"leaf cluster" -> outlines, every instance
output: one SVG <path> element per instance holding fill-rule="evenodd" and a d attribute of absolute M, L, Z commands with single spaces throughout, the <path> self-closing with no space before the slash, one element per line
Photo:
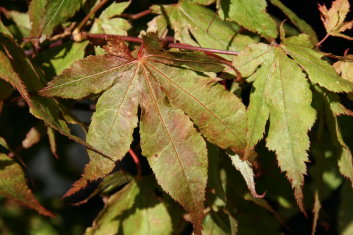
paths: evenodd
<path fill-rule="evenodd" d="M 191 222 L 194 234 L 239 234 L 277 233 L 281 230 L 290 231 L 286 223 L 298 213 L 313 211 L 313 234 L 326 208 L 320 204 L 336 191 L 341 193 L 340 213 L 345 215 L 351 206 L 347 184 L 353 185 L 353 163 L 348 133 L 344 128 L 352 124 L 352 112 L 347 108 L 351 103 L 353 88 L 352 55 L 340 56 L 322 52 L 319 47 L 329 35 L 352 39 L 341 33 L 352 28 L 352 21 L 344 22 L 350 7 L 348 0 L 335 0 L 330 9 L 323 5 L 318 6 L 327 35 L 319 43 L 315 30 L 279 0 L 181 0 L 174 4 L 152 5 L 142 13 L 131 15 L 132 0 L 123 2 L 64 0 L 31 0 L 26 13 L 0 7 L 5 20 L 0 22 L 0 116 L 10 109 L 14 99 L 18 99 L 38 121 L 32 123 L 21 143 L 15 147 L 10 137 L 0 131 L 0 195 L 19 203 L 47 216 L 53 216 L 52 212 L 42 206 L 33 195 L 24 173 L 25 164 L 20 156 L 47 136 L 52 154 L 60 161 L 58 133 L 85 147 L 89 158 L 81 176 L 63 196 L 69 197 L 99 181 L 95 191 L 77 204 L 83 204 L 97 195 L 103 196 L 104 206 L 85 233 L 91 234 L 182 234 L 187 232 Z M 76 106 L 89 103 L 90 121 L 86 123 L 72 113 Z M 338 230 L 348 235 L 353 219 L 346 215 Z M 283 12 L 288 21 L 282 21 L 267 11 L 269 4 Z M 153 14 L 142 27 L 132 20 L 146 15 Z M 256 228 L 252 224 L 258 215 L 265 219 Z M 80 138 L 71 127 L 76 126 L 85 136 Z M 0 120 L 0 126 L 17 125 Z M 339 117 L 343 115 L 347 118 L 344 123 Z M 131 157 L 130 165 L 123 163 Z"/>

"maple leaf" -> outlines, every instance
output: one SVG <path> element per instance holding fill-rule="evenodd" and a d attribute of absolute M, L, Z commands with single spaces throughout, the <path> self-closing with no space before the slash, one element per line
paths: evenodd
<path fill-rule="evenodd" d="M 283 42 L 279 45 L 273 46 L 260 43 L 251 45 L 240 53 L 234 60 L 234 66 L 246 77 L 248 81 L 253 82 L 253 91 L 250 97 L 250 103 L 247 112 L 247 145 L 245 149 L 245 156 L 247 156 L 264 134 L 267 120 L 270 120 L 269 132 L 266 140 L 268 148 L 276 152 L 278 163 L 282 171 L 285 171 L 288 178 L 291 182 L 297 202 L 301 210 L 305 213 L 302 201 L 302 187 L 306 170 L 305 162 L 308 161 L 307 152 L 310 142 L 307 134 L 315 120 L 315 110 L 311 107 L 312 93 L 309 88 L 308 79 L 313 83 L 335 92 L 349 92 L 353 90 L 353 83 L 341 78 L 330 64 L 321 59 L 322 54 L 312 49 L 313 45 L 307 35 L 302 35 L 286 38 L 282 35 Z"/>
<path fill-rule="evenodd" d="M 32 24 L 31 36 L 35 36 L 40 37 L 43 35 L 50 36 L 56 26 L 64 22 L 75 14 L 76 11 L 80 8 L 82 4 L 82 0 L 32 0 L 30 3 L 28 12 L 30 20 Z"/>
<path fill-rule="evenodd" d="M 353 25 L 353 20 L 351 21 L 346 22 L 344 21 L 349 11 L 349 9 L 350 5 L 348 0 L 335 0 L 332 4 L 330 9 L 329 9 L 324 5 L 318 5 L 320 13 L 321 13 L 321 19 L 323 23 L 327 33 L 327 36 L 330 35 L 344 38 L 349 40 L 353 40 L 353 38 L 341 33 L 347 30 L 352 29 Z M 326 36 L 323 40 L 327 38 Z"/>
<path fill-rule="evenodd" d="M 128 31 L 131 27 L 130 23 L 126 20 L 121 18 L 115 18 L 115 16 L 119 15 L 128 7 L 131 2 L 132 1 L 127 1 L 129 2 L 125 2 L 113 3 L 106 8 L 100 15 L 99 18 L 96 18 L 92 27 L 90 31 L 92 33 L 118 34 L 119 35 L 127 35 L 127 29 Z"/>
<path fill-rule="evenodd" d="M 154 21 L 158 21 L 153 25 L 158 25 L 158 31 L 162 28 L 166 28 L 168 23 L 175 33 L 175 38 L 181 42 L 196 46 L 226 50 L 240 50 L 249 44 L 255 42 L 255 40 L 248 36 L 239 34 L 240 27 L 233 23 L 223 21 L 211 10 L 190 1 L 181 1 L 176 4 L 156 6 L 156 5 L 151 7 L 152 11 L 159 14 L 164 17 L 157 16 Z"/>
<path fill-rule="evenodd" d="M 97 102 L 96 111 L 93 115 L 87 137 L 87 142 L 112 157 L 114 161 L 122 159 L 128 150 L 132 141 L 132 134 L 138 123 L 137 107 L 141 107 L 140 130 L 142 152 L 150 164 L 160 186 L 190 212 L 196 234 L 200 234 L 203 215 L 203 204 L 207 179 L 207 149 L 201 134 L 205 136 L 209 141 L 223 148 L 229 148 L 236 152 L 242 152 L 245 145 L 245 108 L 241 101 L 217 83 L 218 79 L 213 79 L 201 73 L 197 73 L 184 67 L 198 71 L 222 71 L 223 67 L 220 62 L 201 53 L 189 52 L 163 51 L 155 34 L 149 34 L 143 38 L 144 42 L 137 58 L 132 57 L 124 42 L 114 37 L 108 37 L 104 47 L 108 55 L 90 56 L 73 64 L 71 68 L 66 69 L 52 81 L 40 93 L 47 96 L 80 99 L 89 95 L 103 92 Z M 83 175 L 66 194 L 66 197 L 86 186 L 88 182 L 105 176 L 114 168 L 115 163 L 88 149 L 90 161 L 86 166 Z M 195 129 L 194 124 L 198 127 L 199 132 Z"/>
<path fill-rule="evenodd" d="M 232 0 L 227 5 L 227 1 L 222 0 L 220 4 L 222 7 L 222 2 L 226 2 L 225 4 L 227 7 L 221 9 L 223 13 L 228 19 L 233 21 L 243 26 L 250 31 L 259 33 L 262 36 L 266 38 L 276 38 L 278 34 L 276 22 L 273 19 L 266 11 L 267 4 L 265 0 Z"/>
<path fill-rule="evenodd" d="M 154 180 L 148 178 L 146 179 L 133 181 L 127 185 L 120 191 L 110 196 L 106 201 L 105 207 L 99 214 L 91 227 L 87 229 L 85 234 L 130 234 L 143 235 L 166 234 L 172 234 L 172 220 L 170 215 L 168 212 L 166 204 L 156 197 L 154 190 L 157 186 Z"/>
<path fill-rule="evenodd" d="M 8 157 L 6 154 L 0 153 L 0 195 L 7 197 L 7 198 L 27 207 L 35 210 L 39 213 L 44 215 L 53 217 L 54 215 L 49 211 L 42 206 L 36 199 L 29 188 L 28 188 L 26 180 L 25 175 L 19 164 L 14 160 Z M 0 140 L 2 139 L 0 136 Z"/>
<path fill-rule="evenodd" d="M 44 77 L 39 68 L 26 56 L 21 48 L 13 38 L 9 34 L 0 33 L 0 78 L 11 84 L 15 88 L 18 90 L 24 100 L 26 101 L 30 108 L 30 113 L 37 118 L 43 120 L 47 125 L 73 140 L 97 152 L 100 152 L 78 137 L 71 134 L 71 132 L 68 123 L 75 124 L 80 124 L 65 108 L 64 106 L 60 104 L 57 100 L 41 96 L 30 94 L 35 92 L 44 87 L 45 81 Z M 100 153 L 104 156 L 109 159 L 110 157 Z"/>

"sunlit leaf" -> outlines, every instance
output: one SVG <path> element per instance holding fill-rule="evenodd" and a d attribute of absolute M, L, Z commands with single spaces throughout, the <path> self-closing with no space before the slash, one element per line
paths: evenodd
<path fill-rule="evenodd" d="M 46 216 L 55 216 L 51 212 L 46 209 L 37 201 L 29 188 L 28 188 L 24 172 L 22 170 L 19 164 L 12 159 L 8 157 L 4 154 L 0 152 L 0 195 L 7 197 L 7 198 L 37 211 L 37 212 Z"/>
<path fill-rule="evenodd" d="M 334 63 L 333 66 L 338 74 L 340 74 L 342 78 L 347 80 L 351 82 L 353 82 L 353 72 L 352 74 L 353 68 L 353 62 L 349 61 L 338 61 Z"/>
<path fill-rule="evenodd" d="M 112 44 L 108 44 L 104 47 L 110 55 L 91 56 L 75 63 L 52 81 L 40 93 L 44 95 L 79 99 L 94 93 L 104 92 L 99 98 L 96 111 L 93 116 L 87 138 L 88 143 L 116 160 L 122 159 L 128 150 L 132 140 L 132 133 L 137 124 L 137 109 L 139 104 L 141 108 L 140 128 L 142 152 L 147 158 L 161 187 L 189 211 L 197 234 L 201 232 L 201 224 L 203 216 L 203 203 L 207 178 L 207 153 L 205 143 L 200 134 L 204 135 L 209 141 L 223 148 L 229 148 L 236 152 L 242 152 L 245 145 L 245 107 L 239 99 L 226 91 L 223 87 L 217 84 L 217 80 L 181 67 L 183 65 L 195 70 L 212 71 L 219 71 L 223 68 L 217 60 L 208 57 L 200 53 L 190 52 L 184 53 L 163 51 L 155 35 L 150 34 L 144 38 L 144 49 L 137 58 L 133 58 L 126 49 L 125 44 L 118 41 Z M 86 167 L 83 176 L 66 195 L 70 195 L 85 186 L 88 182 L 104 176 L 115 167 L 115 163 L 89 150 L 90 162 Z M 120 48 L 120 52 L 116 53 L 109 47 Z M 194 128 L 191 119 L 199 129 L 200 133 Z"/>

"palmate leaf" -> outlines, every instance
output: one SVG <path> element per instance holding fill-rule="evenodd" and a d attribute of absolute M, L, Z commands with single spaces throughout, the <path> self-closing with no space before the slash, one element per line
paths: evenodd
<path fill-rule="evenodd" d="M 244 155 L 247 156 L 264 134 L 267 120 L 271 120 L 267 140 L 267 148 L 276 152 L 279 165 L 291 182 L 299 207 L 304 211 L 302 200 L 302 186 L 306 172 L 305 164 L 308 160 L 306 151 L 310 148 L 307 133 L 315 121 L 315 111 L 311 106 L 312 96 L 307 79 L 332 91 L 341 92 L 353 91 L 353 84 L 341 78 L 329 63 L 321 59 L 322 55 L 312 49 L 312 44 L 306 35 L 300 35 L 295 37 L 285 38 L 282 44 L 274 46 L 263 44 L 254 44 L 242 51 L 234 61 L 235 67 L 246 77 L 250 76 L 247 81 L 253 81 L 254 89 L 250 97 L 250 102 L 247 113 L 247 144 Z M 303 71 L 307 72 L 307 78 Z"/>
<path fill-rule="evenodd" d="M 206 146 L 201 134 L 205 136 L 209 141 L 223 148 L 229 148 L 236 152 L 241 153 L 245 145 L 245 107 L 239 99 L 226 91 L 218 84 L 217 80 L 181 67 L 183 65 L 197 71 L 220 71 L 224 68 L 219 62 L 200 53 L 163 51 L 155 34 L 148 34 L 144 39 L 144 44 L 137 58 L 133 58 L 129 53 L 124 43 L 117 39 L 107 38 L 106 52 L 115 52 L 109 55 L 91 56 L 75 63 L 52 81 L 41 91 L 41 95 L 80 99 L 90 94 L 96 94 L 104 91 L 98 101 L 96 111 L 93 115 L 87 138 L 87 142 L 105 153 L 113 156 L 113 160 L 121 160 L 128 150 L 132 140 L 132 133 L 137 124 L 137 108 L 141 106 L 140 129 L 142 152 L 147 158 L 155 174 L 159 185 L 189 211 L 197 234 L 201 232 L 201 224 L 203 216 L 203 205 L 207 176 L 207 153 Z M 86 186 L 88 182 L 105 176 L 114 168 L 115 163 L 108 160 L 89 150 L 90 160 L 81 179 L 75 183 L 66 195 L 71 195 L 81 188 Z M 200 132 L 195 129 L 191 120 L 196 124 Z"/>

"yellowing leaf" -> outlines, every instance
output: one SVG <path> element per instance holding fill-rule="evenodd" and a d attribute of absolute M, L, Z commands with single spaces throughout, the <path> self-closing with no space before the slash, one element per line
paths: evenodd
<path fill-rule="evenodd" d="M 346 39 L 353 40 L 353 38 L 348 36 L 341 33 L 352 28 L 353 26 L 353 21 L 346 22 L 344 21 L 349 11 L 349 9 L 350 5 L 348 0 L 335 0 L 332 4 L 331 8 L 329 9 L 324 5 L 319 4 L 319 8 L 321 15 L 321 19 L 325 27 L 327 34 L 329 35 L 346 38 Z"/>
<path fill-rule="evenodd" d="M 245 108 L 241 101 L 218 84 L 216 79 L 210 78 L 201 72 L 197 73 L 182 67 L 187 67 L 197 71 L 209 71 L 220 72 L 223 68 L 219 61 L 200 53 L 190 52 L 163 51 L 155 34 L 149 34 L 144 37 L 144 42 L 136 59 L 132 57 L 125 44 L 118 40 L 107 39 L 107 43 L 104 47 L 108 55 L 91 56 L 74 63 L 71 68 L 65 70 L 53 80 L 40 93 L 47 96 L 55 96 L 79 99 L 92 94 L 103 93 L 98 100 L 96 111 L 93 115 L 87 138 L 88 143 L 108 155 L 115 161 L 122 159 L 128 150 L 132 140 L 132 134 L 137 125 L 138 117 L 138 105 L 141 109 L 140 129 L 142 153 L 148 160 L 159 184 L 168 193 L 190 213 L 196 234 L 200 234 L 203 215 L 203 205 L 207 176 L 207 153 L 206 146 L 201 134 L 205 136 L 209 141 L 223 148 L 228 148 L 241 154 L 245 146 Z M 86 186 L 88 182 L 105 176 L 114 168 L 115 163 L 89 150 L 90 161 L 86 166 L 83 176 L 65 195 L 69 195 Z M 200 133 L 195 129 L 194 124 L 198 127 Z"/>
<path fill-rule="evenodd" d="M 20 165 L 13 160 L 2 153 L 0 153 L 0 195 L 7 197 L 7 198 L 37 211 L 37 212 L 46 216 L 55 216 L 51 212 L 46 209 L 37 201 L 29 188 L 28 188 L 24 173 L 21 168 Z"/>

